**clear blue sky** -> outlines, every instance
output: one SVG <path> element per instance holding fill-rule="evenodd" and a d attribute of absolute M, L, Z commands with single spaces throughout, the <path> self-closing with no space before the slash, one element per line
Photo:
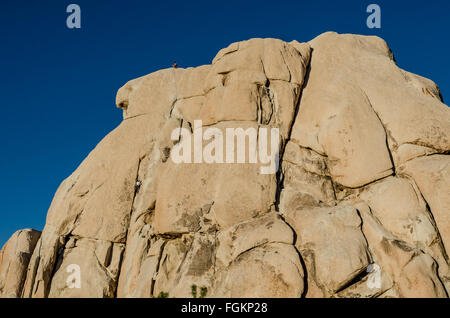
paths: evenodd
<path fill-rule="evenodd" d="M 121 122 L 121 110 L 114 108 L 116 90 L 128 80 L 168 67 L 176 60 L 181 67 L 209 64 L 217 51 L 230 43 L 255 37 L 271 37 L 289 40 L 307 41 L 326 31 L 383 36 L 394 52 L 398 63 L 404 69 L 432 79 L 439 85 L 445 98 L 450 96 L 450 36 L 450 2 L 442 0 L 411 1 L 331 1 L 327 0 L 263 1 L 236 0 L 216 1 L 189 1 L 85 0 L 44 0 L 40 1 L 0 0 L 0 102 L 2 107 L 0 173 L 0 247 L 17 230 L 23 228 L 43 229 L 47 211 L 57 187 L 80 163 L 104 136 Z M 366 6 L 371 3 L 380 4 L 382 11 L 382 29 L 371 30 L 366 27 Z M 72 31 L 66 27 L 66 6 L 71 3 L 79 4 L 81 8 L 82 29 Z"/>

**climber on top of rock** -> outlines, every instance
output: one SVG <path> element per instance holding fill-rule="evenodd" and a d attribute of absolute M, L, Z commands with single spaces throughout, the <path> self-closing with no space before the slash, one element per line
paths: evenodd
<path fill-rule="evenodd" d="M 173 68 L 178 68 L 178 65 L 176 61 L 173 63 Z"/>

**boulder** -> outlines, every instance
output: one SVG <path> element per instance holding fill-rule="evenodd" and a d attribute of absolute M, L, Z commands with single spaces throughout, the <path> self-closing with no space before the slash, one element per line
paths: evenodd
<path fill-rule="evenodd" d="M 233 43 L 218 52 L 211 64 L 192 68 L 169 68 L 129 81 L 117 91 L 116 104 L 123 114 L 123 121 L 103 139 L 73 173 L 61 183 L 51 203 L 43 232 L 24 230 L 14 234 L 0 253 L 0 297 L 358 297 L 446 297 L 450 290 L 449 259 L 450 240 L 449 193 L 450 110 L 443 102 L 439 89 L 432 81 L 399 69 L 386 42 L 380 38 L 328 32 L 307 43 L 290 42 L 274 39 L 254 39 Z M 272 162 L 265 160 L 261 148 L 270 149 Z M 243 133 L 226 138 L 229 129 Z M 267 131 L 274 132 L 269 141 L 264 138 Z"/>

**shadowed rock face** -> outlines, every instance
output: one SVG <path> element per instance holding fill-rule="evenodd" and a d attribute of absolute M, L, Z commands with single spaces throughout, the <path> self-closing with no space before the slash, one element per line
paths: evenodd
<path fill-rule="evenodd" d="M 172 297 L 191 297 L 193 284 L 209 297 L 447 297 L 450 290 L 449 256 L 450 244 L 450 110 L 443 102 L 438 87 L 431 81 L 399 69 L 387 44 L 381 38 L 325 33 L 308 43 L 289 42 L 273 39 L 253 39 L 232 44 L 218 53 L 210 65 L 185 69 L 165 69 L 129 82 L 117 92 L 117 106 L 123 110 L 124 121 L 101 141 L 75 172 L 61 184 L 52 202 L 43 232 L 23 231 L 15 234 L 0 252 L 0 297 L 157 297 L 162 291 Z M 171 140 L 172 131 L 185 128 L 193 135 L 195 120 L 202 120 L 203 125 L 223 132 L 228 128 L 278 128 L 280 166 L 277 174 L 260 174 L 261 164 L 174 163 L 169 156 L 179 140 Z M 67 269 L 74 264 L 80 268 L 80 288 L 69 288 Z"/>

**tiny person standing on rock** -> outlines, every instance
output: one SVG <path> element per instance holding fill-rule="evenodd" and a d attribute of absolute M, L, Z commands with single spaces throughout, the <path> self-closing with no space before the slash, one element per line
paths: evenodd
<path fill-rule="evenodd" d="M 173 63 L 173 68 L 178 68 L 178 65 L 176 61 Z"/>

